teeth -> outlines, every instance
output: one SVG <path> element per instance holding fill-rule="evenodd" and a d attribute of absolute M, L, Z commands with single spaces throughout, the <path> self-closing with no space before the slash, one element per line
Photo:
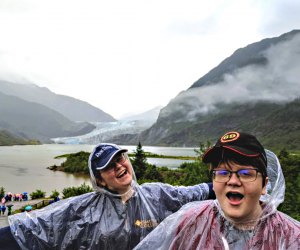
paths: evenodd
<path fill-rule="evenodd" d="M 121 177 L 128 171 L 124 170 L 116 177 L 119 178 Z"/>

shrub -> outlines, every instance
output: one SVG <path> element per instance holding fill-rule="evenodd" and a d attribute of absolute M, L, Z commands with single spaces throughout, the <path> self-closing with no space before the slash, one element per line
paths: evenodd
<path fill-rule="evenodd" d="M 51 196 L 50 194 L 50 198 L 54 199 L 54 198 L 58 197 L 60 193 L 55 189 L 54 191 L 53 189 Z"/>
<path fill-rule="evenodd" d="M 45 194 L 47 193 L 39 189 L 38 189 L 34 192 L 30 193 L 31 199 L 34 199 L 45 198 Z"/>
<path fill-rule="evenodd" d="M 90 186 L 84 183 L 82 185 L 78 187 L 74 187 L 64 188 L 62 192 L 63 196 L 64 199 L 69 197 L 76 196 L 86 193 L 94 191 L 93 190 Z"/>

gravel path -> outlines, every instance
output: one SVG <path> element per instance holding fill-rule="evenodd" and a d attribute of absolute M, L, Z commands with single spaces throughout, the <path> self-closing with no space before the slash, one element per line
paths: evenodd
<path fill-rule="evenodd" d="M 12 210 L 12 212 L 16 210 L 21 208 L 26 205 L 34 205 L 42 201 L 44 199 L 37 199 L 35 200 L 21 201 L 17 201 L 7 202 L 6 205 L 12 204 L 13 205 Z M 8 214 L 8 209 L 6 209 L 5 214 L 5 215 L 0 214 L 0 228 L 10 225 L 8 223 L 8 219 L 7 212 Z"/>

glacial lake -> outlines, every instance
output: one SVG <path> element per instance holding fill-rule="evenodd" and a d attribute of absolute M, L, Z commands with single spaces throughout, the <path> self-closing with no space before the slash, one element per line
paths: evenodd
<path fill-rule="evenodd" d="M 0 186 L 4 187 L 6 192 L 19 193 L 26 192 L 30 193 L 38 189 L 46 192 L 46 196 L 49 196 L 55 189 L 60 192 L 66 187 L 79 186 L 84 183 L 91 185 L 89 177 L 75 175 L 57 171 L 48 170 L 47 167 L 55 164 L 58 165 L 62 163 L 66 159 L 55 159 L 56 156 L 71 153 L 75 153 L 81 151 L 91 152 L 95 145 L 82 145 L 60 144 L 44 144 L 42 145 L 10 146 L 0 146 Z M 184 156 L 195 156 L 194 148 L 157 147 L 143 146 L 144 151 L 165 155 Z M 177 168 L 184 160 L 169 159 L 149 158 L 148 162 L 157 166 L 165 166 L 171 168 Z M 137 146 L 120 146 L 126 148 L 131 152 L 135 150 Z"/>

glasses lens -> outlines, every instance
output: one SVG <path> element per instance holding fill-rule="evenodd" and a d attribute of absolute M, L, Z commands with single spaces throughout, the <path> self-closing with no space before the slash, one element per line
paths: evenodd
<path fill-rule="evenodd" d="M 237 172 L 237 173 L 241 181 L 246 182 L 248 182 L 255 181 L 257 176 L 257 170 L 255 169 L 242 169 L 238 171 Z"/>
<path fill-rule="evenodd" d="M 248 182 L 255 181 L 257 177 L 257 169 L 242 169 L 238 171 L 220 170 L 214 170 L 213 173 L 213 177 L 214 181 L 223 183 L 229 181 L 233 173 L 236 173 L 241 182 Z"/>
<path fill-rule="evenodd" d="M 116 166 L 116 162 L 115 161 L 111 161 L 107 166 L 106 168 L 101 171 L 109 171 L 114 170 L 114 169 Z"/>
<path fill-rule="evenodd" d="M 126 160 L 126 156 L 123 152 L 121 155 L 119 155 L 108 164 L 108 166 L 102 171 L 110 171 L 114 170 L 114 168 L 118 165 L 116 164 L 121 164 L 125 162 Z"/>
<path fill-rule="evenodd" d="M 125 154 L 123 153 L 117 157 L 115 161 L 117 163 L 121 164 L 125 162 L 126 158 Z"/>
<path fill-rule="evenodd" d="M 229 180 L 230 176 L 230 171 L 224 170 L 214 170 L 213 173 L 214 180 L 217 182 L 227 182 Z"/>

